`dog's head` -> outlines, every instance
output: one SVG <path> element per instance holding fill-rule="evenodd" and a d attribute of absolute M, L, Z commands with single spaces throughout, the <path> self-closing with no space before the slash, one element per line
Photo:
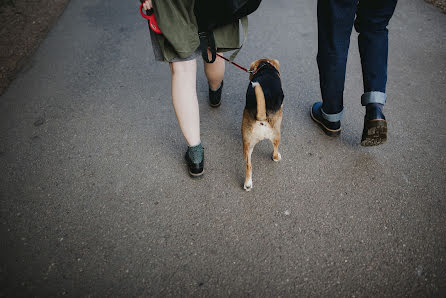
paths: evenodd
<path fill-rule="evenodd" d="M 266 58 L 267 59 L 259 59 L 251 63 L 249 70 L 250 74 L 250 75 L 249 79 L 252 80 L 255 75 L 260 71 L 265 68 L 269 68 L 271 67 L 275 68 L 279 76 L 280 76 L 280 64 L 278 60 L 274 59 L 270 59 Z"/>

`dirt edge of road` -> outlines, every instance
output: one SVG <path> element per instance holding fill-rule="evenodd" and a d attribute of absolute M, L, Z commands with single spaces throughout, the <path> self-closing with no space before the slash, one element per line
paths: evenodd
<path fill-rule="evenodd" d="M 70 0 L 0 0 L 0 95 L 4 93 L 6 89 L 26 63 L 28 59 L 37 49 L 68 4 Z"/>

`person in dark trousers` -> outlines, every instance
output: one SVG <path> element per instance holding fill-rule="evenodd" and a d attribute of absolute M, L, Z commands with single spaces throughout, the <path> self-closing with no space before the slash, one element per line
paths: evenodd
<path fill-rule="evenodd" d="M 387 125 L 383 110 L 386 99 L 387 65 L 388 59 L 388 31 L 387 27 L 396 7 L 397 0 L 318 0 L 317 8 L 318 30 L 318 47 L 317 62 L 319 70 L 322 101 L 314 103 L 311 109 L 311 117 L 322 129 L 327 135 L 338 136 L 341 131 L 341 119 L 344 113 L 343 98 L 347 58 L 352 27 L 359 33 L 358 40 L 362 68 L 364 92 L 361 98 L 361 103 L 366 109 L 361 145 L 366 146 L 372 146 L 384 143 L 387 139 Z"/>

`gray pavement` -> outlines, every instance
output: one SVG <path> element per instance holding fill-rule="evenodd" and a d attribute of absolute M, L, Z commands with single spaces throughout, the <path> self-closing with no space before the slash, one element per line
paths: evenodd
<path fill-rule="evenodd" d="M 446 296 L 446 167 L 445 158 L 446 132 L 444 122 L 446 114 L 446 16 L 422 0 L 400 0 L 390 27 L 388 101 L 385 110 L 389 123 L 389 141 L 380 147 L 364 148 L 359 145 L 364 111 L 360 104 L 362 81 L 355 33 L 352 38 L 345 92 L 346 110 L 341 138 L 325 137 L 308 116 L 309 106 L 320 97 L 315 57 L 317 49 L 316 1 L 264 0 L 261 7 L 251 18 L 249 39 L 236 60 L 245 66 L 259 57 L 277 58 L 281 62 L 285 102 L 280 164 L 270 161 L 272 146 L 266 141 L 256 147 L 253 154 L 254 188 L 249 194 L 242 189 L 244 170 L 240 132 L 241 116 L 249 77 L 235 67 L 227 66 L 223 104 L 219 109 L 208 108 L 206 80 L 199 66 L 198 84 L 203 142 L 206 150 L 206 175 L 200 180 L 190 180 L 183 159 L 185 143 L 179 130 L 170 100 L 170 77 L 167 65 L 153 61 L 146 24 L 137 14 L 138 1 L 88 1 L 72 0 L 64 14 L 24 70 L 0 99 L 1 296 L 401 296 Z"/>

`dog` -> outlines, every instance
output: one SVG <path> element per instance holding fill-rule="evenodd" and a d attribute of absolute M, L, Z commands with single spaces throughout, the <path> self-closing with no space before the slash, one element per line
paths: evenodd
<path fill-rule="evenodd" d="M 281 160 L 281 156 L 278 150 L 281 138 L 281 132 L 282 112 L 284 95 L 281 84 L 280 73 L 280 66 L 279 61 L 272 59 L 260 59 L 253 62 L 249 68 L 250 76 L 250 83 L 247 90 L 246 97 L 246 104 L 243 113 L 242 124 L 241 128 L 243 143 L 243 151 L 246 164 L 246 175 L 244 185 L 245 191 L 249 191 L 253 188 L 252 177 L 252 166 L 251 157 L 253 149 L 258 142 L 265 139 L 269 139 L 273 145 L 272 159 L 277 162 Z"/>

